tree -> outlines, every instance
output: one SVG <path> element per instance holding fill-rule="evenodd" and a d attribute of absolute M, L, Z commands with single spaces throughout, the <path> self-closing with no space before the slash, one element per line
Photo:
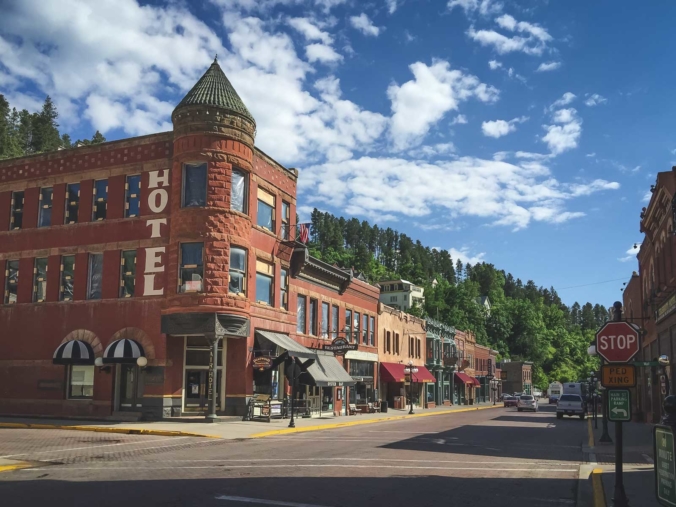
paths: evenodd
<path fill-rule="evenodd" d="M 31 152 L 38 153 L 56 150 L 61 147 L 61 138 L 56 121 L 58 117 L 56 107 L 52 101 L 50 96 L 47 96 L 44 103 L 41 112 L 32 114 L 31 125 L 32 129 L 31 142 Z"/>

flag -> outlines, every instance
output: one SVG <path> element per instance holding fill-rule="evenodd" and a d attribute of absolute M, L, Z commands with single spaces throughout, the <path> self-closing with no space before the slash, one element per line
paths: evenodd
<path fill-rule="evenodd" d="M 299 224 L 299 238 L 302 243 L 308 243 L 309 240 L 310 224 L 309 224 L 301 223 L 303 224 Z"/>

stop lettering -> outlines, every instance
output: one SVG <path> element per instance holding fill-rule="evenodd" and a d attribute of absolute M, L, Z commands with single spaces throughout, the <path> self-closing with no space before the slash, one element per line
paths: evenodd
<path fill-rule="evenodd" d="M 597 344 L 596 342 L 597 353 L 608 362 L 613 363 L 627 363 L 639 350 L 639 335 L 637 329 L 625 322 L 608 322 L 596 334 Z"/>

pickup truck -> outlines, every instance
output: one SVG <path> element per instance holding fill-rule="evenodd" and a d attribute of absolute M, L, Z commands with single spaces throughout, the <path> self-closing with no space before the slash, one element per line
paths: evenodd
<path fill-rule="evenodd" d="M 556 413 L 557 419 L 562 419 L 564 415 L 573 416 L 577 415 L 583 420 L 585 419 L 587 412 L 586 403 L 579 394 L 562 394 L 558 402 Z"/>

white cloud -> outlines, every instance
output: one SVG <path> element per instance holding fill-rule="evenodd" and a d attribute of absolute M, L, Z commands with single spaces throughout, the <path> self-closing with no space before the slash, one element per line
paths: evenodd
<path fill-rule="evenodd" d="M 446 143 L 439 143 L 432 145 L 425 145 L 408 151 L 409 157 L 426 159 L 452 155 L 456 150 L 456 146 L 451 142 Z"/>
<path fill-rule="evenodd" d="M 465 124 L 469 123 L 465 115 L 461 114 L 459 114 L 451 121 L 451 125 Z"/>
<path fill-rule="evenodd" d="M 641 245 L 640 241 L 639 243 L 634 244 L 626 251 L 624 256 L 617 259 L 621 262 L 627 262 L 636 259 L 636 257 L 640 249 Z"/>
<path fill-rule="evenodd" d="M 307 41 L 320 41 L 325 44 L 329 45 L 332 44 L 333 40 L 330 34 L 320 29 L 314 22 L 307 18 L 292 18 L 288 20 L 289 25 L 302 34 Z"/>
<path fill-rule="evenodd" d="M 560 63 L 562 62 L 551 61 L 553 62 L 544 62 L 540 64 L 536 71 L 537 72 L 546 72 L 556 70 L 560 68 L 562 64 Z"/>
<path fill-rule="evenodd" d="M 489 67 L 491 70 L 495 70 L 502 67 L 503 66 L 501 62 L 494 60 L 490 60 L 488 63 Z"/>
<path fill-rule="evenodd" d="M 470 250 L 468 246 L 464 246 L 459 250 L 455 248 L 451 248 L 448 250 L 450 255 L 454 262 L 458 262 L 456 261 L 459 260 L 464 264 L 474 265 L 478 263 L 484 262 L 485 252 L 474 254 L 470 254 Z"/>
<path fill-rule="evenodd" d="M 487 30 L 485 29 L 475 30 L 474 26 L 470 26 L 467 35 L 472 39 L 484 46 L 491 46 L 500 54 L 504 54 L 512 52 L 521 52 L 531 55 L 541 55 L 547 47 L 547 43 L 552 40 L 551 35 L 542 27 L 538 25 L 522 21 L 518 21 L 510 15 L 505 14 L 495 19 L 495 22 L 502 28 L 511 32 L 517 32 L 524 35 L 516 35 L 509 37 L 494 30 Z"/>
<path fill-rule="evenodd" d="M 618 183 L 602 180 L 571 184 L 559 182 L 539 160 L 528 160 L 513 164 L 508 162 L 467 157 L 427 162 L 396 157 L 373 157 L 366 156 L 334 163 L 320 164 L 306 167 L 298 185 L 305 198 L 317 203 L 330 203 L 348 213 L 363 216 L 395 216 L 403 214 L 410 217 L 446 217 L 450 225 L 464 217 L 476 217 L 489 224 L 511 227 L 515 230 L 525 228 L 533 221 L 558 223 L 582 216 L 584 212 L 567 210 L 565 205 L 574 198 L 619 188 Z"/>
<path fill-rule="evenodd" d="M 356 29 L 362 32 L 364 35 L 377 37 L 382 29 L 373 24 L 369 17 L 364 13 L 363 13 L 358 16 L 351 16 L 350 21 L 351 25 Z"/>
<path fill-rule="evenodd" d="M 317 43 L 306 46 L 306 54 L 309 61 L 312 62 L 319 61 L 323 63 L 334 63 L 343 60 L 343 56 L 339 54 L 331 47 L 324 44 Z"/>
<path fill-rule="evenodd" d="M 565 92 L 561 98 L 556 100 L 550 107 L 550 110 L 553 110 L 555 108 L 564 106 L 569 104 L 573 102 L 577 97 L 576 95 L 570 92 Z"/>
<path fill-rule="evenodd" d="M 595 157 L 597 153 L 593 152 L 591 153 L 586 154 L 586 157 L 591 158 Z"/>
<path fill-rule="evenodd" d="M 591 94 L 585 101 L 585 105 L 592 107 L 598 105 L 603 104 L 607 102 L 606 98 L 598 94 Z"/>
<path fill-rule="evenodd" d="M 482 123 L 482 131 L 485 136 L 496 138 L 499 138 L 517 130 L 515 126 L 519 123 L 523 123 L 529 119 L 526 117 L 521 117 L 519 118 L 515 118 L 509 121 L 501 120 L 487 121 Z"/>
<path fill-rule="evenodd" d="M 386 4 L 388 11 L 389 14 L 393 14 L 397 9 L 399 5 L 398 4 L 398 0 L 386 0 Z"/>
<path fill-rule="evenodd" d="M 480 82 L 476 76 L 466 74 L 451 68 L 449 62 L 438 60 L 429 66 L 421 62 L 417 62 L 409 66 L 415 78 L 401 85 L 393 84 L 388 88 L 388 96 L 392 103 L 391 135 L 395 149 L 403 149 L 420 142 L 432 126 L 442 119 L 447 112 L 457 110 L 460 103 L 474 97 L 483 102 L 493 102 L 498 99 L 499 91 L 495 88 Z"/>
<path fill-rule="evenodd" d="M 502 11 L 503 7 L 502 2 L 494 0 L 449 0 L 447 5 L 450 11 L 457 7 L 462 8 L 465 12 L 466 15 L 477 13 L 483 16 L 486 16 L 496 14 Z"/>
<path fill-rule="evenodd" d="M 553 155 L 558 155 L 566 151 L 577 147 L 582 131 L 582 121 L 577 114 L 577 111 L 573 108 L 554 111 L 552 118 L 554 124 L 542 126 L 548 132 L 542 139 L 547 145 Z"/>
<path fill-rule="evenodd" d="M 652 192 L 648 191 L 643 195 L 642 200 L 642 202 L 648 202 L 650 201 L 652 196 Z"/>
<path fill-rule="evenodd" d="M 216 4 L 221 6 L 224 10 L 237 12 L 241 11 L 248 12 L 258 12 L 265 13 L 277 5 L 290 6 L 302 5 L 307 9 L 313 6 L 318 8 L 327 13 L 335 6 L 345 3 L 348 0 L 211 0 Z"/>

